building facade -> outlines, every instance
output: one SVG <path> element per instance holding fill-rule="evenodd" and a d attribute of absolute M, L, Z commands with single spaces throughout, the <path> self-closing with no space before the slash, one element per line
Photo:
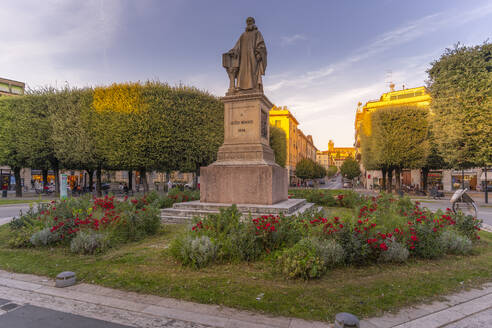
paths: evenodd
<path fill-rule="evenodd" d="M 0 78 L 0 97 L 4 96 L 23 95 L 25 91 L 25 83 L 8 79 L 2 78 Z"/>
<path fill-rule="evenodd" d="M 288 110 L 286 106 L 282 107 L 278 107 L 274 106 L 270 111 L 270 124 L 280 128 L 285 131 L 287 142 L 287 152 L 286 165 L 289 175 L 289 180 L 291 184 L 297 183 L 297 179 L 295 175 L 295 169 L 296 165 L 301 159 L 306 158 L 316 161 L 317 148 L 315 146 L 311 135 L 305 135 L 298 127 L 299 123 L 292 113 Z"/>
<path fill-rule="evenodd" d="M 371 127 L 371 113 L 383 108 L 403 106 L 414 106 L 430 110 L 431 96 L 427 89 L 423 86 L 419 87 L 394 91 L 394 85 L 390 85 L 391 91 L 382 95 L 378 100 L 372 100 L 363 105 L 359 101 L 355 117 L 355 158 L 360 161 L 363 155 L 361 149 L 361 132 L 369 136 L 372 134 Z M 472 190 L 484 190 L 485 170 L 480 168 L 477 168 L 464 171 L 458 170 L 448 170 L 442 169 L 430 171 L 427 176 L 428 186 L 437 188 L 446 191 L 451 191 L 461 188 L 461 182 L 464 181 L 464 186 Z M 401 179 L 402 185 L 421 189 L 423 186 L 423 179 L 421 169 L 403 169 L 401 175 Z M 367 189 L 371 189 L 376 188 L 381 185 L 382 179 L 381 171 L 373 170 L 365 170 L 361 164 L 361 168 L 363 175 L 363 182 Z M 492 174 L 488 172 L 488 180 L 491 180 Z"/>
<path fill-rule="evenodd" d="M 355 154 L 355 147 L 335 147 L 333 140 L 329 140 L 328 147 L 327 151 L 318 151 L 316 157 L 316 161 L 321 165 L 327 169 L 331 166 L 336 166 L 339 170 L 346 158 L 350 157 L 354 158 Z"/>

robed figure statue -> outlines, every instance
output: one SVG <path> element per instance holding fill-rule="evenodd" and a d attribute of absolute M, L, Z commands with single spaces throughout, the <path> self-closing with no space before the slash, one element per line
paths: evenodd
<path fill-rule="evenodd" d="M 267 62 L 267 52 L 264 40 L 261 33 L 256 26 L 254 18 L 248 17 L 246 21 L 247 25 L 246 30 L 240 37 L 235 46 L 228 52 L 223 55 L 223 65 L 227 70 L 230 80 L 229 93 L 242 92 L 240 91 L 263 92 L 262 81 L 262 77 L 265 73 Z"/>

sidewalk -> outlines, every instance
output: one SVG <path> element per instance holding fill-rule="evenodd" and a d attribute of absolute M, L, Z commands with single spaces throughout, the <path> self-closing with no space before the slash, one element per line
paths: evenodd
<path fill-rule="evenodd" d="M 44 277 L 22 274 L 15 274 L 0 270 L 0 296 L 20 304 L 27 304 L 133 327 L 166 327 L 195 328 L 210 327 L 233 328 L 312 328 L 333 327 L 332 323 L 312 322 L 294 318 L 276 317 L 228 308 L 216 305 L 207 305 L 154 296 L 122 291 L 83 283 L 68 288 L 55 288 L 53 280 Z M 449 296 L 446 301 L 420 305 L 402 310 L 395 314 L 386 314 L 380 317 L 361 320 L 361 328 L 421 328 L 446 327 L 450 328 L 465 327 L 492 327 L 492 283 L 488 283 L 481 289 L 476 289 Z M 0 309 L 0 318 L 3 313 Z"/>

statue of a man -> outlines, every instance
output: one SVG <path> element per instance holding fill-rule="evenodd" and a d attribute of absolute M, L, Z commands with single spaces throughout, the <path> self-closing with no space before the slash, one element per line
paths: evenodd
<path fill-rule="evenodd" d="M 255 21 L 253 17 L 248 17 L 246 21 L 247 25 L 246 30 L 240 37 L 235 46 L 227 53 L 223 57 L 223 65 L 227 70 L 231 79 L 230 92 L 246 90 L 257 91 L 263 92 L 262 83 L 262 77 L 265 73 L 267 62 L 267 52 L 265 43 L 261 33 L 255 25 Z M 234 83 L 236 78 L 237 84 Z"/>

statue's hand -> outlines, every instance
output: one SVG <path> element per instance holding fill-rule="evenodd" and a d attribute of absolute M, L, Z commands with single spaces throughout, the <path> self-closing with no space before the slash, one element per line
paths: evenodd
<path fill-rule="evenodd" d="M 261 61 L 261 54 L 259 52 L 255 52 L 255 57 L 257 61 Z"/>

